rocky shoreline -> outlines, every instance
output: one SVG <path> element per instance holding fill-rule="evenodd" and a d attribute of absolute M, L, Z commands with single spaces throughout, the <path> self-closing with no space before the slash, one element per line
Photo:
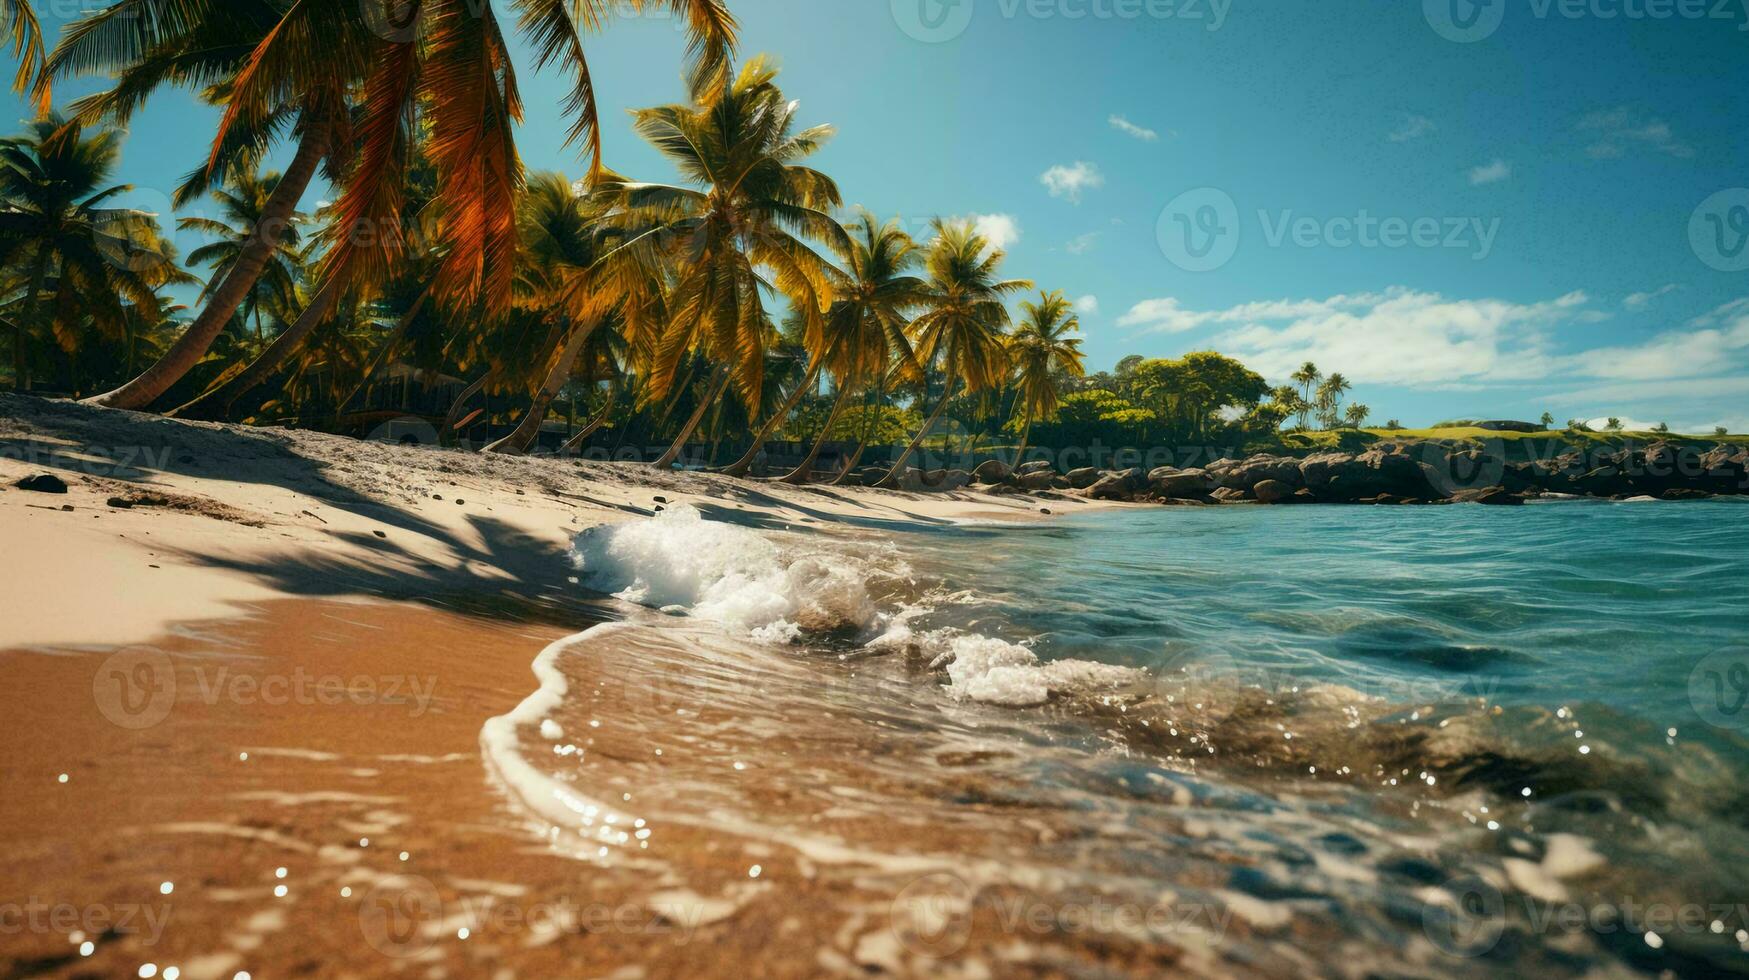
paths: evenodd
<path fill-rule="evenodd" d="M 1221 459 L 1204 467 L 1107 470 L 1087 466 L 1060 473 L 1048 460 L 1030 461 L 1013 470 L 999 460 L 986 461 L 973 470 L 908 470 L 900 480 L 901 489 L 917 492 L 945 492 L 973 488 L 994 494 L 1024 494 L 1047 499 L 1075 496 L 1098 500 L 1187 505 L 1241 503 L 1439 504 L 1460 503 L 1515 505 L 1537 498 L 1569 498 L 1689 500 L 1749 494 L 1749 447 L 1722 444 L 1704 452 L 1693 446 L 1659 441 L 1645 447 L 1566 452 L 1549 458 L 1515 462 L 1485 450 L 1428 441 L 1376 446 L 1359 453 L 1325 452 L 1301 457 L 1265 454 Z M 885 476 L 885 470 L 870 468 L 865 477 L 871 484 Z"/>

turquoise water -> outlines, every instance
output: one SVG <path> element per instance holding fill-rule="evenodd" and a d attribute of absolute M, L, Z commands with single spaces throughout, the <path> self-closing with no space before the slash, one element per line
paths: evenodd
<path fill-rule="evenodd" d="M 1685 505 L 1564 503 L 1507 509 L 1473 507 L 1164 509 L 1097 514 L 1034 529 L 1000 531 L 957 541 L 918 542 L 911 554 L 933 565 L 935 573 L 992 601 L 964 624 L 981 632 L 1034 637 L 1038 653 L 1149 667 L 1232 671 L 1257 683 L 1333 682 L 1377 696 L 1475 695 L 1506 705 L 1601 704 L 1662 729 L 1674 726 L 1704 740 L 1721 733 L 1699 719 L 1690 691 L 1712 692 L 1707 678 L 1691 679 L 1704 657 L 1749 640 L 1749 505 L 1718 502 Z M 1726 709 L 1738 691 L 1726 677 Z"/>
<path fill-rule="evenodd" d="M 655 782 L 621 752 L 579 764 L 537 743 L 527 757 L 561 786 L 628 788 L 652 826 L 707 826 L 731 839 L 812 841 L 815 881 L 840 886 L 843 927 L 925 972 L 1149 975 L 1155 961 L 1202 976 L 1749 976 L 1749 505 L 1710 503 L 1561 502 L 1515 507 L 1163 507 L 1101 512 L 1032 525 L 822 534 L 678 508 L 650 520 L 586 529 L 574 544 L 581 585 L 652 608 L 627 614 L 634 631 L 582 637 L 558 664 L 573 694 L 558 699 L 561 726 L 665 732 L 682 716 L 645 692 L 641 673 L 673 678 L 715 708 L 699 772 Z M 639 692 L 616 717 L 602 717 L 614 684 Z M 1015 900 L 1044 913 L 1044 927 L 1003 918 Z M 1141 930 L 1101 911 L 1142 913 Z"/>
<path fill-rule="evenodd" d="M 1287 856 L 1233 882 L 1258 898 L 1322 901 L 1348 890 L 1343 928 L 1368 934 L 1381 950 L 1408 943 L 1392 927 L 1417 924 L 1441 951 L 1412 972 L 1452 975 L 1484 970 L 1697 976 L 1746 975 L 1749 971 L 1749 729 L 1749 508 L 1734 502 L 1684 504 L 1574 502 L 1523 507 L 1178 508 L 1100 513 L 1037 528 L 994 530 L 908 542 L 906 552 L 923 570 L 979 597 L 969 605 L 944 605 L 926 624 L 1027 639 L 1042 659 L 1071 658 L 1140 667 L 1160 681 L 1183 679 L 1177 701 L 1156 691 L 1117 710 L 1078 706 L 1129 755 L 1192 774 L 1214 795 L 1243 791 L 1242 812 L 1257 807 L 1343 814 L 1346 836 L 1430 834 L 1441 871 L 1405 870 L 1374 841 L 1354 849 L 1365 883 L 1347 889 Z M 1423 901 L 1433 883 L 1460 896 L 1451 918 L 1392 908 Z M 1317 856 L 1324 834 L 1286 848 Z M 1328 792 L 1337 793 L 1308 809 L 1305 794 Z M 1320 957 L 1324 973 L 1349 971 Z"/>

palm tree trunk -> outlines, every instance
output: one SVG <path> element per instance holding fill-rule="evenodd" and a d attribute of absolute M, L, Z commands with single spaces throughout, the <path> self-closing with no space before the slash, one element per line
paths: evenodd
<path fill-rule="evenodd" d="M 256 228 L 212 295 L 211 300 L 166 354 L 140 375 L 115 390 L 91 398 L 87 402 L 105 407 L 136 410 L 145 409 L 200 361 L 256 283 L 266 265 L 279 248 L 279 239 L 329 148 L 329 130 L 325 124 L 309 122 L 293 160 L 265 204 Z"/>
<path fill-rule="evenodd" d="M 840 392 L 827 419 L 808 456 L 790 473 L 781 478 L 781 482 L 797 485 L 803 485 L 807 483 L 812 470 L 833 427 L 836 423 L 848 400 L 848 396 L 853 389 L 846 379 L 841 379 Z"/>
<path fill-rule="evenodd" d="M 42 289 L 47 277 L 52 256 L 48 249 L 39 247 L 36 265 L 32 273 L 22 317 L 14 322 L 15 334 L 14 367 L 15 371 L 15 391 L 29 392 L 31 385 L 26 347 L 27 328 L 37 319 L 43 305 Z"/>
<path fill-rule="evenodd" d="M 481 377 L 464 388 L 462 392 L 458 394 L 447 413 L 439 435 L 441 440 L 442 436 L 452 431 L 461 417 L 467 401 L 480 392 L 486 385 L 489 374 Z"/>
<path fill-rule="evenodd" d="M 727 368 L 718 368 L 717 379 L 712 384 L 707 395 L 683 427 L 677 438 L 668 450 L 653 464 L 656 469 L 663 470 L 671 468 L 674 464 L 713 403 L 721 398 L 731 378 Z"/>
<path fill-rule="evenodd" d="M 806 392 L 811 389 L 822 368 L 826 356 L 831 355 L 829 350 L 826 355 L 816 359 L 806 376 L 790 395 L 783 406 L 767 420 L 754 438 L 750 447 L 742 458 L 722 471 L 725 476 L 743 477 L 748 473 L 768 437 L 794 409 Z"/>
<path fill-rule="evenodd" d="M 1032 411 L 1028 408 L 1019 446 L 1015 455 L 1013 469 L 1017 471 L 1024 461 L 1025 454 L 1027 450 L 1032 422 Z"/>
<path fill-rule="evenodd" d="M 358 382 L 346 395 L 335 402 L 336 416 L 343 414 L 344 408 L 366 388 L 377 372 L 398 347 L 414 319 L 422 309 L 429 293 L 421 293 L 419 297 L 408 311 L 400 318 L 395 330 L 373 358 Z"/>
<path fill-rule="evenodd" d="M 899 479 L 907 462 L 920 446 L 927 434 L 939 420 L 953 396 L 958 381 L 958 377 L 950 377 L 942 397 L 933 413 L 920 429 L 916 436 L 891 469 L 888 474 L 877 486 L 890 489 L 895 488 L 899 485 Z"/>
<path fill-rule="evenodd" d="M 592 317 L 575 326 L 559 351 L 556 360 L 536 394 L 529 410 L 511 434 L 487 446 L 483 451 L 487 453 L 517 455 L 524 454 L 536 438 L 553 401 L 568 380 L 577 357 L 600 321 L 601 317 Z"/>
<path fill-rule="evenodd" d="M 616 378 L 610 385 L 607 401 L 585 427 L 569 439 L 560 450 L 561 455 L 576 452 L 581 446 L 586 441 L 605 424 L 617 399 L 619 386 Z"/>
<path fill-rule="evenodd" d="M 865 418 L 857 447 L 839 475 L 830 484 L 834 486 L 844 485 L 849 479 L 857 464 L 863 456 L 872 437 L 875 433 L 883 416 L 886 393 L 887 379 L 883 372 L 874 392 L 870 416 Z"/>
<path fill-rule="evenodd" d="M 231 405 L 240 397 L 269 379 L 301 346 L 310 333 L 325 320 L 340 295 L 339 280 L 332 279 L 324 284 L 303 310 L 294 324 L 277 336 L 265 350 L 240 373 L 168 414 L 180 418 L 221 422 L 230 412 Z"/>

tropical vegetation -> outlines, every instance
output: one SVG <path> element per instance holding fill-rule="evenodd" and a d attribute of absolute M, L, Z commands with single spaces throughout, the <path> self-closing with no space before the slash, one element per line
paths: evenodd
<path fill-rule="evenodd" d="M 1033 448 L 1240 444 L 1298 433 L 1358 431 L 1372 415 L 1344 376 L 1307 363 L 1276 386 L 1234 359 L 1206 350 L 1171 358 L 1126 357 L 1109 372 L 1088 373 L 1076 304 L 1007 271 L 1008 256 L 967 221 L 939 217 L 922 226 L 846 207 L 837 182 L 810 163 L 835 130 L 802 122 L 772 60 L 759 55 L 733 68 L 737 26 L 722 0 L 629 0 L 680 15 L 689 39 L 686 101 L 633 111 L 633 128 L 675 171 L 669 183 L 620 174 L 604 165 L 595 94 L 581 40 L 627 4 L 597 0 L 518 0 L 508 5 L 537 65 L 569 74 L 568 135 L 587 165 L 580 178 L 525 170 L 514 145 L 522 110 L 503 12 L 490 0 L 384 0 L 367 3 L 278 0 L 118 0 L 76 19 L 49 49 L 27 0 L 0 0 L 0 33 L 20 63 L 14 81 L 41 115 L 0 146 L 0 326 L 13 387 L 198 418 L 372 433 L 409 414 L 425 420 L 443 441 L 499 452 L 598 452 L 800 481 L 848 479 L 865 459 L 893 486 L 921 453 L 1019 461 Z M 221 109 L 221 122 L 174 194 L 176 233 L 201 242 L 183 258 L 169 242 L 171 217 L 116 206 L 131 189 L 113 182 L 126 125 L 165 88 L 183 89 Z M 111 86 L 52 111 L 56 82 L 106 76 Z M 325 186 L 332 203 L 307 204 Z"/>

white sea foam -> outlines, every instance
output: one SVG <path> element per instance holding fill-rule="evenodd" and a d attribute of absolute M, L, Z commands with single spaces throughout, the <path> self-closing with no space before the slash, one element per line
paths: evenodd
<path fill-rule="evenodd" d="M 682 505 L 646 520 L 588 528 L 575 538 L 571 556 L 586 586 L 644 606 L 715 622 L 761 642 L 790 643 L 809 635 L 842 630 L 857 634 L 869 650 L 916 651 L 946 673 L 954 697 L 1010 706 L 1036 705 L 1072 689 L 1119 684 L 1136 677 L 1136 670 L 1082 661 L 1042 662 L 1029 647 L 1003 639 L 950 629 L 914 630 L 912 621 L 934 609 L 933 603 L 892 604 L 884 610 L 871 596 L 867 582 L 881 571 L 868 562 L 840 553 L 792 552 L 758 532 L 730 524 L 707 521 L 697 509 Z M 961 604 L 972 600 L 962 594 L 944 597 L 940 602 Z"/>
<path fill-rule="evenodd" d="M 789 556 L 772 541 L 755 532 L 729 524 L 706 521 L 697 509 L 681 505 L 648 520 L 587 528 L 573 542 L 572 559 L 587 586 L 651 608 L 679 611 L 770 642 L 791 642 L 803 633 L 869 627 L 878 612 L 865 587 L 866 570 L 841 557 L 822 555 Z"/>

